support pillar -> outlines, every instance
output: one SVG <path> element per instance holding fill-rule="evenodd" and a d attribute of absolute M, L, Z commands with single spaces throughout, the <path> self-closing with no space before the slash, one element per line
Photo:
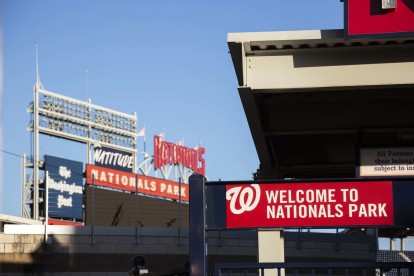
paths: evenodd
<path fill-rule="evenodd" d="M 203 276 L 207 275 L 207 252 L 206 233 L 205 228 L 206 224 L 205 201 L 205 178 L 201 175 L 191 175 L 189 179 L 189 217 L 190 223 L 189 234 L 190 242 L 189 240 L 190 268 L 190 276 Z"/>
<path fill-rule="evenodd" d="M 400 238 L 400 251 L 402 252 L 406 251 L 406 244 L 405 240 L 406 242 L 405 238 Z"/>
<path fill-rule="evenodd" d="M 395 238 L 390 238 L 390 251 L 394 251 L 395 249 Z"/>
<path fill-rule="evenodd" d="M 274 230 L 276 229 L 271 229 L 267 230 L 263 229 L 264 230 L 258 230 L 258 259 L 259 263 L 270 262 L 284 262 L 285 257 L 284 256 L 284 237 L 282 229 Z M 263 276 L 278 276 L 277 270 L 273 269 L 266 269 Z M 284 275 L 284 271 L 282 270 L 280 275 L 282 276 Z"/>

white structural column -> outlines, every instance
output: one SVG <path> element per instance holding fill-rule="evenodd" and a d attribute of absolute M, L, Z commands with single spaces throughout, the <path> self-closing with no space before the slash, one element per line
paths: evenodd
<path fill-rule="evenodd" d="M 284 256 L 284 241 L 283 230 L 279 229 L 270 229 L 266 230 L 258 230 L 258 258 L 259 263 L 270 262 L 284 262 L 285 257 Z M 273 269 L 265 270 L 264 276 L 277 276 L 278 274 L 277 270 Z M 284 270 L 281 273 L 282 276 L 284 275 Z"/>

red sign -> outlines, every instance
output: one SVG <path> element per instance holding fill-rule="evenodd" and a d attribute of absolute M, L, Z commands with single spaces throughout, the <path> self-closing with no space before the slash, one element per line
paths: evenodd
<path fill-rule="evenodd" d="M 68 221 L 53 219 L 48 219 L 48 225 L 57 225 L 74 226 L 83 226 L 85 225 L 81 222 Z"/>
<path fill-rule="evenodd" d="M 154 136 L 154 168 L 160 168 L 166 165 L 182 164 L 198 174 L 205 175 L 205 161 L 203 155 L 205 152 L 205 148 L 199 147 L 193 149 L 168 142 L 162 140 L 160 136 Z"/>
<path fill-rule="evenodd" d="M 392 181 L 368 181 L 366 182 L 340 182 L 273 184 L 254 184 L 226 185 L 226 228 L 292 227 L 327 227 L 376 226 L 389 226 L 394 224 Z"/>
<path fill-rule="evenodd" d="M 414 0 L 395 0 L 395 6 L 393 5 L 391 9 L 383 5 L 384 0 L 346 0 L 346 11 L 345 22 L 346 34 L 350 37 L 385 36 L 391 36 L 412 35 L 414 32 Z"/>
<path fill-rule="evenodd" d="M 189 201 L 188 192 L 188 184 L 181 184 L 181 190 L 178 182 L 177 182 L 151 177 L 141 175 L 97 166 L 88 164 L 86 166 L 86 183 L 92 185 L 92 175 L 94 178 L 94 185 L 106 187 L 125 191 L 136 192 L 136 182 L 138 187 L 138 192 L 144 194 L 172 199 L 179 200 L 181 191 L 181 201 L 187 202 Z"/>

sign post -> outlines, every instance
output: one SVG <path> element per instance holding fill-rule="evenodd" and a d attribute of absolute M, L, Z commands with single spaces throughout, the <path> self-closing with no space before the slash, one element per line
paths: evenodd
<path fill-rule="evenodd" d="M 193 175 L 189 177 L 190 192 L 190 197 L 191 199 L 189 209 L 190 228 L 189 229 L 190 240 L 189 244 L 190 266 L 190 276 L 202 276 L 207 275 L 207 254 L 206 233 L 205 229 L 206 223 L 206 218 L 205 185 L 206 179 L 201 175 Z"/>

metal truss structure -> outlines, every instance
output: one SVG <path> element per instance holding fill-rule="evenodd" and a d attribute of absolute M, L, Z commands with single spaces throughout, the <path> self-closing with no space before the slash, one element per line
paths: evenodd
<path fill-rule="evenodd" d="M 136 172 L 139 172 L 146 176 L 150 176 L 152 175 L 157 178 L 159 178 L 159 172 L 162 179 L 175 181 L 178 182 L 181 178 L 181 182 L 188 184 L 189 178 L 193 173 L 193 170 L 190 169 L 181 164 L 166 165 L 158 169 L 154 168 L 154 156 L 150 156 L 147 152 L 143 152 L 143 159 L 137 166 Z"/>
<path fill-rule="evenodd" d="M 87 145 L 87 162 L 91 163 L 93 147 L 103 146 L 131 153 L 136 161 L 137 138 L 136 134 L 137 124 L 137 118 L 136 113 L 130 114 L 118 112 L 104 107 L 92 104 L 90 100 L 86 102 L 78 100 L 45 90 L 38 80 L 35 86 L 34 91 L 34 100 L 28 107 L 27 111 L 32 114 L 32 118 L 28 127 L 28 131 L 33 132 L 33 155 L 29 158 L 23 158 L 22 186 L 22 217 L 40 220 L 40 204 L 43 200 L 39 192 L 39 184 L 43 181 L 39 171 L 43 167 L 43 163 L 39 154 L 39 135 L 44 134 L 65 139 Z M 31 174 L 26 174 L 27 169 L 31 170 Z"/>

